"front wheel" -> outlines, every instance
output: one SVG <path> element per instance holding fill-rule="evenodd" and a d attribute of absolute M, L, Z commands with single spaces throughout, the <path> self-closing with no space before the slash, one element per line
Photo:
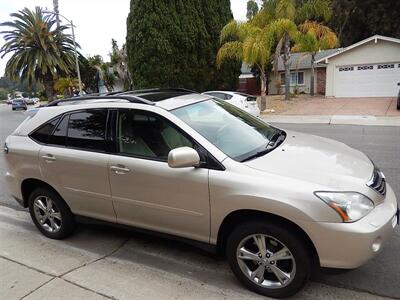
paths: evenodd
<path fill-rule="evenodd" d="M 310 255 L 302 241 L 297 238 L 294 233 L 282 226 L 261 222 L 251 222 L 242 224 L 235 228 L 229 237 L 227 243 L 227 257 L 232 270 L 237 277 L 246 287 L 255 292 L 268 297 L 282 298 L 291 296 L 298 292 L 306 283 L 309 278 L 311 270 Z"/>
<path fill-rule="evenodd" d="M 32 192 L 29 198 L 29 209 L 32 220 L 41 233 L 47 237 L 54 239 L 62 239 L 73 233 L 75 223 L 74 220 L 74 216 L 67 205 L 61 197 L 52 190 L 44 187 L 42 188 L 38 188 Z"/>

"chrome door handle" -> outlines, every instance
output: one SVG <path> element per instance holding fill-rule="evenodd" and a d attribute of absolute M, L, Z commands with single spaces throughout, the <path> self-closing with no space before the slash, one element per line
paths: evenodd
<path fill-rule="evenodd" d="M 45 154 L 47 155 L 43 155 L 42 158 L 47 162 L 51 162 L 56 161 L 56 159 L 53 155 L 49 154 Z"/>
<path fill-rule="evenodd" d="M 114 171 L 114 173 L 118 175 L 122 175 L 126 173 L 130 172 L 130 169 L 125 167 L 126 166 L 120 165 L 116 165 L 118 166 L 112 166 L 111 165 L 110 170 Z"/>

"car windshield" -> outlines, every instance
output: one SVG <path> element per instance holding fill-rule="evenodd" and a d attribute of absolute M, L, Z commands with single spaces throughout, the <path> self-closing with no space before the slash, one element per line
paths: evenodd
<path fill-rule="evenodd" d="M 277 132 L 282 134 L 282 131 L 266 124 L 259 119 L 243 111 L 228 103 L 221 100 L 213 99 L 178 108 L 171 112 L 194 129 L 228 156 L 238 161 L 244 161 L 260 153 L 265 154 L 264 152 L 270 144 L 271 139 L 275 137 Z"/>
<path fill-rule="evenodd" d="M 17 103 L 23 103 L 23 100 L 15 100 L 12 102 Z"/>

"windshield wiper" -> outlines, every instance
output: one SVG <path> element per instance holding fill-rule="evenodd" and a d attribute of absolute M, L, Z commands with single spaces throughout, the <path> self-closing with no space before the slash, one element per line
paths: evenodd
<path fill-rule="evenodd" d="M 249 160 L 251 160 L 255 158 L 260 157 L 264 155 L 273 150 L 273 149 L 270 148 L 266 148 L 266 149 L 259 151 L 254 154 L 251 155 L 240 161 L 241 162 L 245 162 Z"/>
<path fill-rule="evenodd" d="M 263 150 L 257 152 L 247 157 L 240 161 L 243 162 L 248 161 L 258 157 L 260 157 L 270 152 L 280 145 L 284 140 L 286 136 L 285 132 L 281 130 L 276 130 L 274 134 L 271 137 L 268 143 Z"/>
<path fill-rule="evenodd" d="M 277 129 L 270 138 L 269 141 L 268 145 L 271 146 L 273 146 L 279 138 L 283 135 L 283 131 L 282 131 L 278 129 Z"/>

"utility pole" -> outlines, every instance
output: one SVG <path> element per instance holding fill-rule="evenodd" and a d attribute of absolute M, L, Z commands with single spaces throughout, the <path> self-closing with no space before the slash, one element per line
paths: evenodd
<path fill-rule="evenodd" d="M 61 26 L 60 25 L 59 10 L 58 0 L 53 0 L 53 7 L 56 17 L 57 27 Z"/>
<path fill-rule="evenodd" d="M 81 78 L 79 63 L 78 56 L 77 48 L 75 38 L 74 26 L 73 22 L 64 16 L 58 13 L 58 14 L 52 11 L 43 11 L 46 13 L 58 16 L 64 18 L 71 26 L 73 42 L 74 46 L 74 50 L 76 65 L 76 70 L 78 78 L 79 86 L 79 94 L 82 95 L 83 93 Z"/>

